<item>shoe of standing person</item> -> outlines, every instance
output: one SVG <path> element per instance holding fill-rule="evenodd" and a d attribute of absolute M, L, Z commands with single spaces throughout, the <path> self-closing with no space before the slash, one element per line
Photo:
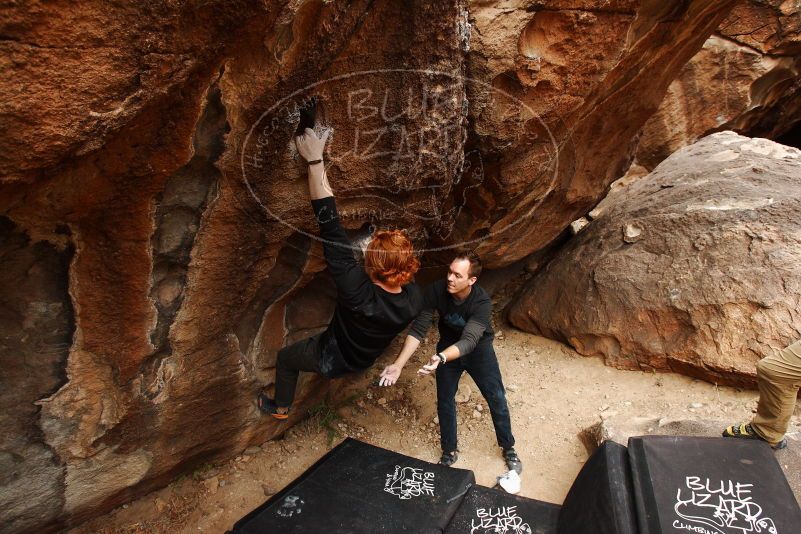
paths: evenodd
<path fill-rule="evenodd" d="M 448 467 L 452 465 L 457 461 L 458 457 L 458 451 L 454 450 L 454 451 L 447 452 L 443 451 L 442 455 L 439 461 L 439 465 Z"/>
<path fill-rule="evenodd" d="M 772 443 L 766 440 L 756 432 L 750 423 L 742 423 L 729 426 L 722 432 L 722 437 L 732 437 L 737 438 L 759 440 L 767 442 L 775 450 L 784 449 L 787 445 L 787 440 L 784 438 L 778 442 Z"/>
<path fill-rule="evenodd" d="M 514 448 L 503 449 L 503 455 L 504 459 L 509 470 L 515 471 L 518 475 L 522 474 L 523 468 L 522 462 L 516 452 Z"/>

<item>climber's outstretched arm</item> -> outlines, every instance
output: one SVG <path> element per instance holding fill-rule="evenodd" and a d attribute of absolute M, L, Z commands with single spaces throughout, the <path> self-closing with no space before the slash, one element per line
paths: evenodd
<path fill-rule="evenodd" d="M 308 181 L 310 196 L 312 200 L 320 199 L 333 196 L 334 194 L 328 182 L 323 156 L 325 145 L 330 133 L 331 129 L 326 129 L 320 138 L 312 129 L 307 128 L 303 134 L 295 138 L 296 146 L 301 157 L 307 162 L 308 168 Z"/>

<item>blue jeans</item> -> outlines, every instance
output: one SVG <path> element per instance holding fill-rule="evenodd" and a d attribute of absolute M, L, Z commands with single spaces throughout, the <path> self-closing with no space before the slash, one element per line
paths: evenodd
<path fill-rule="evenodd" d="M 455 397 L 461 375 L 465 371 L 471 376 L 488 404 L 499 446 L 505 449 L 513 447 L 515 442 L 511 429 L 510 414 L 496 354 L 491 343 L 481 343 L 473 352 L 438 367 L 436 371 L 437 397 L 437 407 L 440 429 L 442 451 L 449 452 L 457 449 L 457 423 Z"/>

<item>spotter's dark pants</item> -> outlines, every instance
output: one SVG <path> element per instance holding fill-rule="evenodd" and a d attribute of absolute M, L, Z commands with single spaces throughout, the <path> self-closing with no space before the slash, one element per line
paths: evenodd
<path fill-rule="evenodd" d="M 496 354 L 491 343 L 481 343 L 473 352 L 438 367 L 436 371 L 437 397 L 437 406 L 440 429 L 442 451 L 449 452 L 457 449 L 457 424 L 455 396 L 462 373 L 466 371 L 473 379 L 488 404 L 499 446 L 505 449 L 512 447 L 515 442 L 511 429 L 510 413 L 508 407 Z M 437 347 L 440 351 L 446 347 Z"/>

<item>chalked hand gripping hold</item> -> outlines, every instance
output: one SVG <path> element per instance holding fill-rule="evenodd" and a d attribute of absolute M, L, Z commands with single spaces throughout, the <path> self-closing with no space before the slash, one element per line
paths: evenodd
<path fill-rule="evenodd" d="M 299 109 L 300 118 L 298 126 L 295 132 L 296 137 L 304 134 L 306 129 L 314 129 L 317 111 L 317 97 L 313 97 Z"/>

